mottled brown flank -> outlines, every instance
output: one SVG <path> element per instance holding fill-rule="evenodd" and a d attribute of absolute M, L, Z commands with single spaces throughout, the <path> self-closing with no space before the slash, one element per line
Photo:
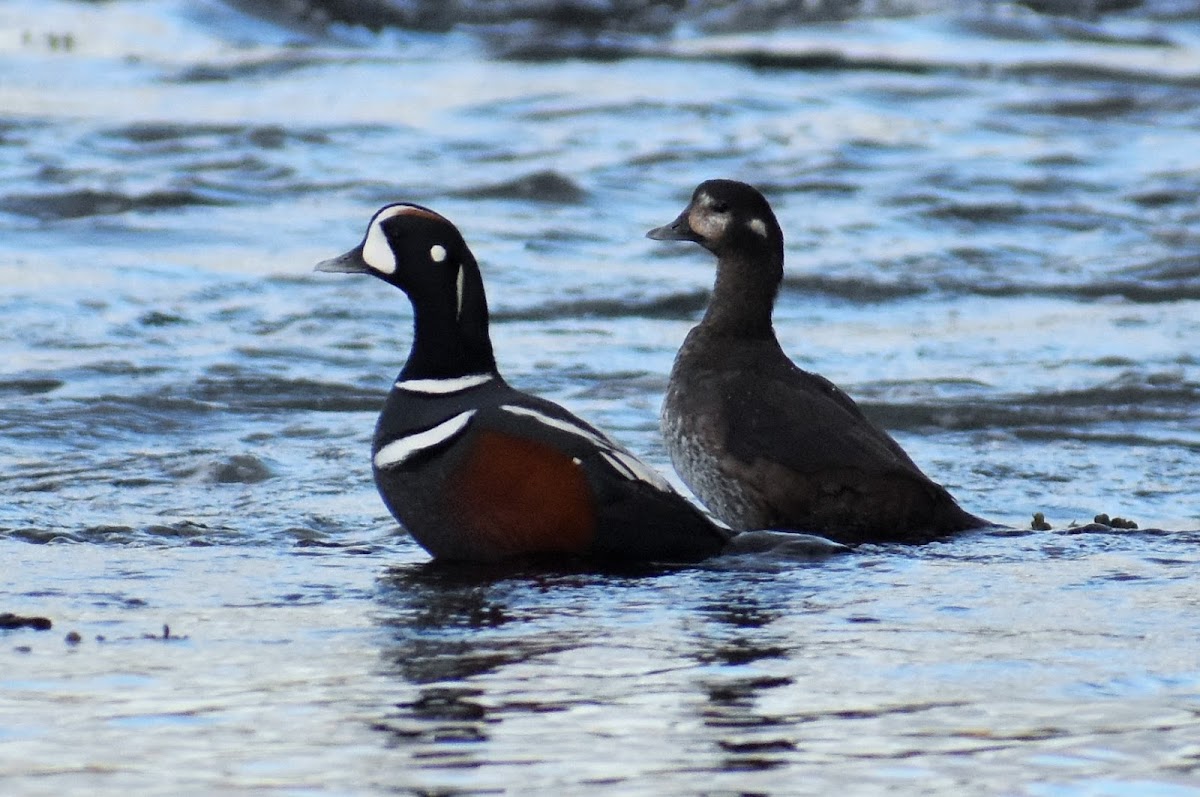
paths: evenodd
<path fill-rule="evenodd" d="M 466 530 L 479 537 L 478 546 L 491 548 L 498 555 L 551 552 L 562 553 L 583 553 L 590 547 L 595 535 L 596 514 L 590 490 L 582 470 L 570 457 L 544 444 L 494 431 L 481 432 L 460 469 L 449 481 L 460 495 L 469 497 L 463 509 Z"/>

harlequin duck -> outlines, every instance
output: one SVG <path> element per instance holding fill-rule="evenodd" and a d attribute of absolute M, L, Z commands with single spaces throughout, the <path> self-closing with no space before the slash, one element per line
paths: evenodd
<path fill-rule="evenodd" d="M 846 543 L 889 541 L 919 543 L 990 523 L 961 509 L 949 493 L 919 469 L 894 439 L 868 419 L 852 399 L 827 379 L 799 368 L 782 352 L 770 318 L 783 274 L 784 236 L 766 199 L 753 187 L 733 180 L 709 180 L 696 187 L 690 203 L 674 222 L 647 232 L 650 239 L 693 241 L 719 258 L 714 290 L 702 321 L 690 331 L 675 360 L 662 409 L 663 432 L 671 460 L 685 482 L 718 518 L 734 528 L 800 528 Z"/>
<path fill-rule="evenodd" d="M 607 436 L 554 403 L 514 389 L 498 373 L 489 334 L 486 297 L 477 261 L 454 225 L 438 213 L 414 204 L 391 204 L 376 212 L 360 245 L 342 256 L 318 264 L 319 271 L 370 274 L 404 291 L 414 308 L 414 337 L 408 359 L 391 390 L 375 430 L 372 451 L 375 484 L 392 514 L 436 560 L 492 561 L 521 555 L 560 554 L 617 560 L 696 561 L 720 552 L 732 536 L 670 487 L 661 476 Z"/>

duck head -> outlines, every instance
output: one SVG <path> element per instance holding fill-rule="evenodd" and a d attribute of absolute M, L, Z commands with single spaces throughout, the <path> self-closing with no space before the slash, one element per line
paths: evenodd
<path fill-rule="evenodd" d="M 760 192 L 748 184 L 728 179 L 713 179 L 702 183 L 694 190 L 690 203 L 672 223 L 648 231 L 647 237 L 656 240 L 683 240 L 697 243 L 720 257 L 723 253 L 768 250 L 782 253 L 783 235 L 775 216 L 769 204 Z"/>
<path fill-rule="evenodd" d="M 469 272 L 478 270 L 474 258 L 456 227 L 443 216 L 419 205 L 403 203 L 384 206 L 372 217 L 363 240 L 358 246 L 342 255 L 317 263 L 316 271 L 371 274 L 401 289 L 416 303 L 434 302 L 439 297 L 454 298 L 455 316 L 461 316 L 464 297 L 464 282 Z"/>
<path fill-rule="evenodd" d="M 361 244 L 342 255 L 316 264 L 316 271 L 373 275 L 405 292 L 414 309 L 415 337 L 405 373 L 415 378 L 495 371 L 489 332 L 487 303 L 478 263 L 457 228 L 442 215 L 416 204 L 398 203 L 385 206 L 373 215 Z"/>

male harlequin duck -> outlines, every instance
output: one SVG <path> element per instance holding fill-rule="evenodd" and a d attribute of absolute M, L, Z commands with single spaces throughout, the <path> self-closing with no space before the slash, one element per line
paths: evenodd
<path fill-rule="evenodd" d="M 690 331 L 674 362 L 662 411 L 663 432 L 670 457 L 684 481 L 718 518 L 735 528 L 797 528 L 847 543 L 882 541 L 923 542 L 990 523 L 963 511 L 945 489 L 928 478 L 888 434 L 868 420 L 853 400 L 827 379 L 800 369 L 783 353 L 772 326 L 772 311 L 783 274 L 784 245 L 782 232 L 766 199 L 753 186 L 730 180 L 709 180 L 696 187 L 690 203 L 674 222 L 647 232 L 654 239 L 696 241 L 718 257 L 716 284 L 703 320 Z"/>
<path fill-rule="evenodd" d="M 370 274 L 397 287 L 409 297 L 414 310 L 414 336 L 409 357 L 391 390 L 376 427 L 372 449 L 374 477 L 381 496 L 395 518 L 438 560 L 492 561 L 521 555 L 560 554 L 606 559 L 672 562 L 697 561 L 722 551 L 734 533 L 717 525 L 671 487 L 660 475 L 602 433 L 554 403 L 511 388 L 498 373 L 489 334 L 486 295 L 477 262 L 453 223 L 431 210 L 412 204 L 391 204 L 374 214 L 362 244 L 344 255 L 318 264 L 319 271 Z M 833 543 L 808 540 L 819 549 Z"/>

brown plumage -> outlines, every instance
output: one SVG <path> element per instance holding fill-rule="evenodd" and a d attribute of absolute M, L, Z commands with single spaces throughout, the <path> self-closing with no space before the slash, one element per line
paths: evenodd
<path fill-rule="evenodd" d="M 824 377 L 800 369 L 782 352 L 770 319 L 783 272 L 783 234 L 767 200 L 752 186 L 729 180 L 709 180 L 696 188 L 690 203 L 674 222 L 647 233 L 654 240 L 694 240 L 719 258 L 714 292 L 702 321 L 688 335 L 674 363 L 662 412 L 663 432 L 672 461 L 686 483 L 717 517 L 736 529 L 783 528 L 813 532 L 848 543 L 879 541 L 923 542 L 989 523 L 962 510 L 946 490 L 927 477 L 888 434 L 869 420 L 851 398 Z"/>

